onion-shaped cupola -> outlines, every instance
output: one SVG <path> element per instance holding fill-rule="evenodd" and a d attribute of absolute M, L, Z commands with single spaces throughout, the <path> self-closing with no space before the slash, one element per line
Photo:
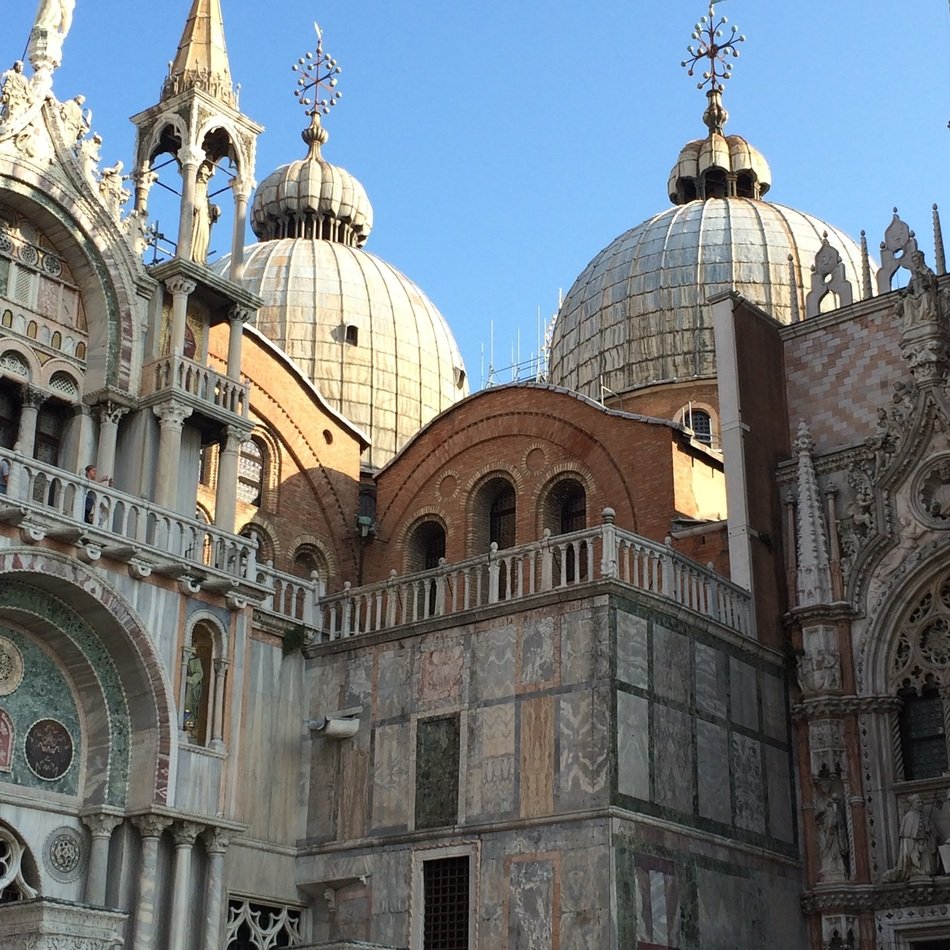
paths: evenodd
<path fill-rule="evenodd" d="M 600 400 L 607 393 L 620 394 L 655 385 L 713 378 L 716 372 L 713 333 L 706 301 L 716 294 L 734 290 L 784 324 L 809 316 L 814 263 L 821 251 L 841 264 L 842 280 L 858 293 L 870 294 L 873 281 L 866 249 L 820 218 L 763 199 L 772 184 L 769 166 L 763 155 L 740 136 L 724 134 L 728 115 L 723 105 L 723 89 L 744 38 L 710 3 L 709 12 L 695 27 L 685 68 L 703 70 L 698 86 L 707 89 L 703 120 L 708 134 L 684 146 L 669 176 L 667 192 L 673 205 L 619 236 L 590 261 L 562 301 L 553 329 L 549 361 L 550 381 Z M 821 307 L 839 306 L 848 299 L 828 292 Z"/>
<path fill-rule="evenodd" d="M 318 29 L 318 48 L 297 61 L 297 99 L 307 108 L 308 127 L 303 134 L 307 156 L 278 169 L 261 182 L 252 205 L 250 223 L 260 242 L 247 248 L 243 277 L 246 286 L 264 301 L 255 319 L 257 328 L 286 352 L 332 406 L 368 435 L 372 443 L 363 459 L 368 466 L 378 469 L 427 423 L 469 392 L 459 348 L 446 321 L 422 290 L 393 266 L 362 249 L 373 226 L 372 208 L 362 184 L 349 172 L 328 162 L 321 153 L 329 138 L 321 120 L 340 97 L 335 84 L 341 67 L 325 52 Z"/>

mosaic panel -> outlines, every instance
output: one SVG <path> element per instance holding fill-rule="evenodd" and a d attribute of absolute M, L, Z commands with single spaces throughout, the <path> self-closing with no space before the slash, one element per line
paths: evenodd
<path fill-rule="evenodd" d="M 78 879 L 84 870 L 88 855 L 84 836 L 74 828 L 63 826 L 52 831 L 47 837 L 43 847 L 43 862 L 46 869 L 54 879 L 62 883 L 70 883 Z"/>

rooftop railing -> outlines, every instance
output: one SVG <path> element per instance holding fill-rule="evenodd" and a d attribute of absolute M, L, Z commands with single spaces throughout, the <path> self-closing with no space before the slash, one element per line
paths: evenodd
<path fill-rule="evenodd" d="M 0 494 L 0 520 L 26 521 L 42 528 L 47 536 L 79 539 L 85 537 L 88 547 L 128 560 L 137 559 L 146 567 L 172 575 L 187 575 L 212 587 L 216 582 L 224 589 L 233 580 L 257 582 L 256 541 L 165 509 L 150 501 L 132 496 L 105 485 L 16 454 L 0 453 L 10 464 L 6 494 Z"/>
<path fill-rule="evenodd" d="M 238 382 L 184 356 L 173 354 L 154 361 L 144 368 L 143 375 L 146 396 L 168 390 L 189 394 L 196 399 L 231 413 L 247 417 L 249 410 L 249 383 Z"/>
<path fill-rule="evenodd" d="M 321 598 L 315 618 L 316 642 L 329 642 L 445 616 L 488 605 L 516 601 L 545 592 L 574 587 L 596 580 L 612 579 L 670 601 L 720 623 L 745 636 L 755 636 L 750 594 L 708 568 L 701 566 L 673 550 L 669 539 L 662 545 L 615 527 L 613 510 L 605 509 L 603 523 L 597 527 L 554 537 L 548 530 L 539 542 L 501 550 L 493 543 L 488 554 L 451 565 L 443 560 L 437 568 L 400 577 L 394 571 L 386 581 L 355 588 L 346 583 L 344 591 Z"/>

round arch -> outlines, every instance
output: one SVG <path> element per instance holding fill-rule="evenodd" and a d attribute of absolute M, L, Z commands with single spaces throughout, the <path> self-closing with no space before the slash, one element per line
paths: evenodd
<path fill-rule="evenodd" d="M 91 771 L 81 792 L 85 805 L 107 804 L 130 809 L 168 803 L 173 767 L 174 724 L 171 718 L 174 706 L 164 668 L 142 624 L 118 592 L 80 562 L 49 551 L 37 552 L 31 549 L 10 549 L 0 554 L 0 623 L 5 617 L 52 649 L 72 675 L 89 727 L 85 742 L 87 760 L 108 764 Z M 122 711 L 104 718 L 101 714 L 104 705 Z"/>

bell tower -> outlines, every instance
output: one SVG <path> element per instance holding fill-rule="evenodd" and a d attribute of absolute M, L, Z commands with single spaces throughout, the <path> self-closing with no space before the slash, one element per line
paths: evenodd
<path fill-rule="evenodd" d="M 155 307 L 150 344 L 143 370 L 143 399 L 152 409 L 159 427 L 154 473 L 154 497 L 159 504 L 176 511 L 194 513 L 196 455 L 217 443 L 220 447 L 214 524 L 233 532 L 239 450 L 251 431 L 246 383 L 240 373 L 243 323 L 260 307 L 260 300 L 241 286 L 248 196 L 255 185 L 253 177 L 256 141 L 263 128 L 241 113 L 228 59 L 220 0 L 193 0 L 179 46 L 164 81 L 159 102 L 131 118 L 137 128 L 134 214 L 146 222 L 150 196 L 163 168 L 178 169 L 180 188 L 173 174 L 164 188 L 180 195 L 177 234 L 171 259 L 150 266 L 150 274 L 162 284 L 161 307 Z M 226 278 L 207 267 L 211 228 L 222 214 L 212 197 L 230 190 L 233 206 L 230 269 Z M 210 329 L 223 322 L 230 325 L 226 375 L 208 365 L 208 341 Z"/>

